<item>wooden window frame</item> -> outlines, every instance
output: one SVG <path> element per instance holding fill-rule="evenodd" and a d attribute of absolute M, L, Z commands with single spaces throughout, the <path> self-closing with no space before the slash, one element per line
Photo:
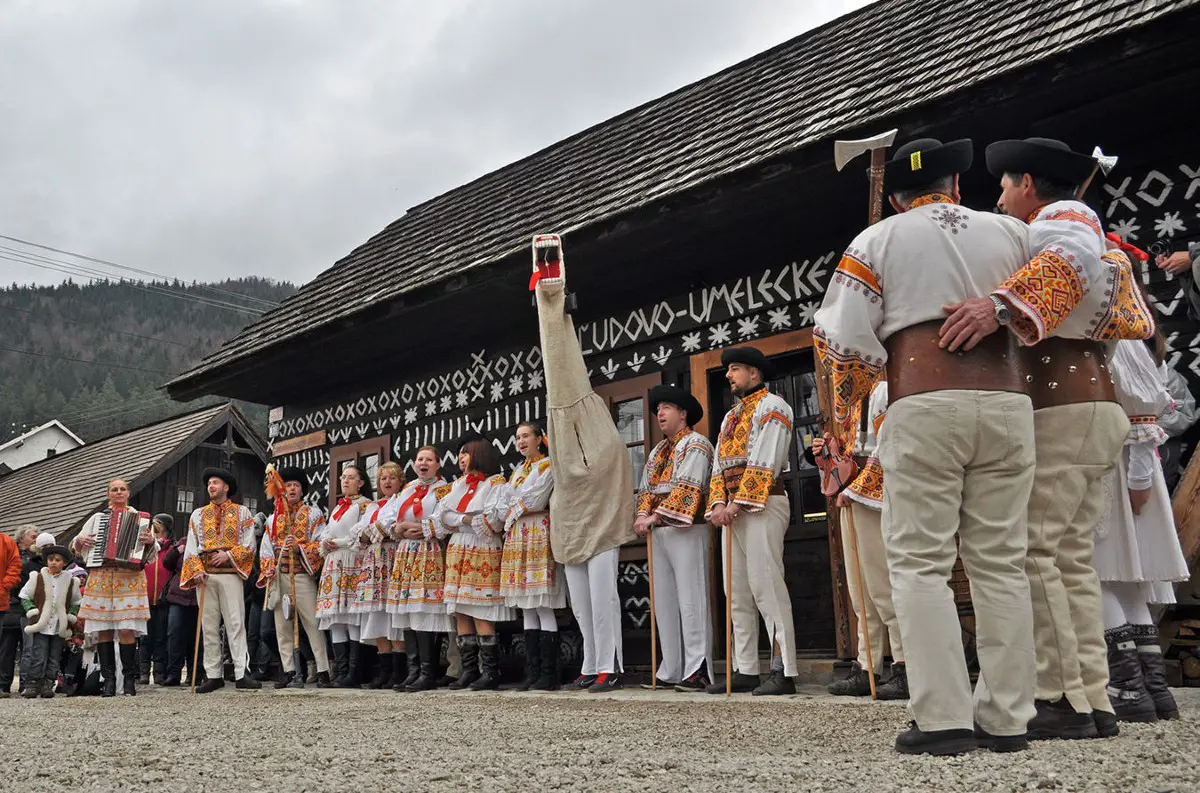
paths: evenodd
<path fill-rule="evenodd" d="M 175 514 L 190 514 L 195 508 L 195 491 L 193 488 L 178 486 L 176 488 L 176 495 Z M 189 504 L 187 509 L 179 509 L 185 493 L 188 497 Z"/>
<path fill-rule="evenodd" d="M 340 486 L 339 481 L 340 475 L 339 464 L 352 460 L 356 462 L 370 454 L 378 453 L 380 457 L 379 464 L 381 465 L 391 460 L 392 435 L 388 434 L 365 440 L 332 448 L 330 452 L 330 469 L 328 493 L 328 505 L 331 510 L 335 507 L 338 498 L 340 494 L 339 490 Z"/>

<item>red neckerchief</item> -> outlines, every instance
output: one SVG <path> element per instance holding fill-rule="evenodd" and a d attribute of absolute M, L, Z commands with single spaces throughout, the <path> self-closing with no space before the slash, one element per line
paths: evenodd
<path fill-rule="evenodd" d="M 375 502 L 376 508 L 370 517 L 369 524 L 373 524 L 376 523 L 383 506 L 390 500 L 386 498 Z"/>
<path fill-rule="evenodd" d="M 952 204 L 956 203 L 950 196 L 940 193 L 931 193 L 919 196 L 910 203 L 909 209 L 914 209 L 926 205 L 937 203 L 948 203 Z"/>
<path fill-rule="evenodd" d="M 458 504 L 456 511 L 461 513 L 465 511 L 474 497 L 479 484 L 486 479 L 485 475 L 477 473 L 470 473 L 464 478 L 468 485 L 467 491 Z"/>
<path fill-rule="evenodd" d="M 337 521 L 346 513 L 353 503 L 351 499 L 346 497 L 338 499 L 337 507 L 332 516 L 332 521 Z"/>
<path fill-rule="evenodd" d="M 1136 246 L 1123 240 L 1120 235 L 1112 232 L 1107 232 L 1106 237 L 1116 243 L 1120 249 L 1140 261 L 1145 262 L 1149 260 L 1149 254 Z"/>
<path fill-rule="evenodd" d="M 413 517 L 418 519 L 422 517 L 423 513 L 423 506 L 422 502 L 430 490 L 431 485 L 422 483 L 419 483 L 412 494 L 401 504 L 398 514 L 398 520 L 402 520 L 406 511 L 411 507 Z M 474 489 L 472 489 L 470 494 L 474 494 Z"/>

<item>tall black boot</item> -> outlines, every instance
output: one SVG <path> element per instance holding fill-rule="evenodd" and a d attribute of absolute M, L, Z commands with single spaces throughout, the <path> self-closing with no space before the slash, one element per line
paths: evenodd
<path fill-rule="evenodd" d="M 481 675 L 479 667 L 479 656 L 480 650 L 478 638 L 475 634 L 458 635 L 456 639 L 462 662 L 463 670 L 462 675 L 447 687 L 453 690 L 460 690 L 466 688 L 480 679 Z"/>
<path fill-rule="evenodd" d="M 1132 627 L 1134 640 L 1137 648 L 1145 686 L 1154 703 L 1158 718 L 1162 720 L 1180 719 L 1179 709 L 1167 683 L 1166 670 L 1159 635 L 1156 627 L 1152 625 L 1136 625 Z"/>
<path fill-rule="evenodd" d="M 1153 722 L 1158 720 L 1154 701 L 1145 687 L 1139 654 L 1131 626 L 1126 625 L 1104 631 L 1108 650 L 1108 661 L 1110 677 L 1107 691 L 1118 721 L 1135 722 Z"/>
<path fill-rule="evenodd" d="M 559 689 L 561 679 L 559 632 L 542 631 L 540 637 L 540 673 L 536 682 L 531 686 L 531 690 L 547 691 Z"/>
<path fill-rule="evenodd" d="M 432 632 L 422 631 L 416 633 L 414 646 L 419 657 L 419 676 L 404 689 L 408 692 L 416 692 L 432 690 L 437 687 L 439 646 L 441 634 Z"/>
<path fill-rule="evenodd" d="M 392 687 L 393 671 L 393 656 L 400 655 L 392 652 L 386 653 L 379 652 L 376 657 L 376 674 L 372 681 L 366 684 L 365 688 L 373 690 Z"/>
<path fill-rule="evenodd" d="M 391 688 L 395 691 L 402 691 L 408 676 L 408 672 L 409 660 L 406 652 L 401 652 L 393 648 L 392 660 Z"/>
<path fill-rule="evenodd" d="M 348 677 L 349 663 L 349 651 L 346 643 L 332 643 L 331 677 L 334 687 L 343 687 L 342 682 Z"/>
<path fill-rule="evenodd" d="M 354 688 L 358 686 L 357 672 L 359 659 L 358 642 L 341 642 L 332 644 L 336 651 L 340 647 L 343 654 L 344 662 L 340 675 L 336 682 L 338 688 Z"/>
<path fill-rule="evenodd" d="M 537 629 L 526 629 L 524 633 L 524 645 L 526 672 L 524 680 L 518 685 L 516 690 L 527 691 L 534 687 L 541 674 L 541 639 L 542 631 Z"/>
<path fill-rule="evenodd" d="M 407 673 L 402 680 L 399 676 L 394 675 L 393 691 L 405 691 L 416 681 L 420 674 L 420 649 L 416 631 L 411 629 L 405 629 L 404 633 L 405 645 L 405 654 L 407 658 Z"/>
<path fill-rule="evenodd" d="M 479 648 L 482 670 L 482 674 L 475 682 L 470 685 L 470 689 L 475 691 L 484 690 L 494 690 L 499 688 L 500 682 L 498 637 L 493 634 L 479 637 Z"/>
<path fill-rule="evenodd" d="M 138 679 L 137 649 L 135 644 L 119 644 L 123 676 L 123 696 L 136 696 L 136 683 Z"/>
<path fill-rule="evenodd" d="M 374 645 L 365 645 L 352 640 L 352 653 L 357 647 L 357 671 L 354 679 L 356 687 L 366 688 L 373 679 L 376 672 L 376 665 L 379 657 L 377 649 Z"/>
<path fill-rule="evenodd" d="M 102 680 L 101 697 L 114 697 L 116 693 L 116 654 L 113 641 L 98 643 L 96 648 L 100 663 Z"/>

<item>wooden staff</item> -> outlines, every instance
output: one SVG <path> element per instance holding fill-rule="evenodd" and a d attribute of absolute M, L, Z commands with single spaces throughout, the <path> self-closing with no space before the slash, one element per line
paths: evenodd
<path fill-rule="evenodd" d="M 207 589 L 207 578 L 201 587 L 198 604 L 199 609 L 194 645 L 191 673 L 192 680 L 191 685 L 191 692 L 195 694 L 198 676 L 198 669 L 197 669 L 205 601 Z"/>
<path fill-rule="evenodd" d="M 847 506 L 843 510 L 843 516 L 848 524 L 851 550 L 855 558 L 857 577 L 857 587 L 859 604 L 859 622 L 868 661 L 868 674 L 869 684 L 872 700 L 877 698 L 873 659 L 867 619 L 867 601 L 865 597 L 865 591 L 861 557 L 858 548 L 856 527 L 853 519 L 851 507 Z"/>
<path fill-rule="evenodd" d="M 651 690 L 656 690 L 657 680 L 657 648 L 656 615 L 654 589 L 653 543 L 652 539 L 653 526 L 650 526 L 646 536 L 646 543 L 648 558 L 648 571 L 650 608 L 651 654 L 652 670 Z"/>
<path fill-rule="evenodd" d="M 298 663 L 302 656 L 299 638 L 299 616 L 298 612 L 295 582 L 296 550 L 294 544 L 289 552 L 289 577 L 291 592 L 291 616 L 293 623 L 293 663 L 296 676 L 300 676 L 299 681 L 303 682 L 301 668 Z"/>
<path fill-rule="evenodd" d="M 725 620 L 726 632 L 726 695 L 731 697 L 732 689 L 732 659 L 733 649 L 732 626 L 732 567 L 731 563 L 732 549 L 732 534 L 733 526 L 731 524 L 725 527 L 725 554 L 726 608 Z"/>

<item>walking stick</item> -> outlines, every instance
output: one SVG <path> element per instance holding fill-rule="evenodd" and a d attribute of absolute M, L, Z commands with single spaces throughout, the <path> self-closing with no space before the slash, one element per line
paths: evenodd
<path fill-rule="evenodd" d="M 291 682 L 297 689 L 304 686 L 304 677 L 301 671 L 302 652 L 299 637 L 299 616 L 298 612 L 295 582 L 296 550 L 294 546 L 289 550 L 289 578 L 291 593 L 291 616 L 293 624 L 293 657 L 294 675 Z"/>
<path fill-rule="evenodd" d="M 656 690 L 657 680 L 657 650 L 656 617 L 654 590 L 653 544 L 652 539 L 653 527 L 649 528 L 646 537 L 648 560 L 648 575 L 650 592 L 649 596 L 650 600 L 651 659 L 652 670 L 651 690 Z"/>
<path fill-rule="evenodd" d="M 868 672 L 869 685 L 872 699 L 877 699 L 875 673 L 867 617 L 867 601 L 865 597 L 864 579 L 862 568 L 862 563 L 858 548 L 856 527 L 853 519 L 851 507 L 843 507 L 843 514 L 849 528 L 851 550 L 854 555 L 856 564 L 858 600 L 860 604 L 859 611 L 859 621 L 864 643 L 869 667 Z"/>
<path fill-rule="evenodd" d="M 198 676 L 198 669 L 197 669 L 202 627 L 204 609 L 207 590 L 207 579 L 201 587 L 198 604 L 198 615 L 191 671 L 191 692 L 195 694 Z"/>
<path fill-rule="evenodd" d="M 732 548 L 732 524 L 725 527 L 725 558 L 726 598 L 726 613 L 725 617 L 726 635 L 726 695 L 731 697 L 732 689 L 732 657 L 733 651 L 732 628 L 732 568 L 731 564 Z"/>

